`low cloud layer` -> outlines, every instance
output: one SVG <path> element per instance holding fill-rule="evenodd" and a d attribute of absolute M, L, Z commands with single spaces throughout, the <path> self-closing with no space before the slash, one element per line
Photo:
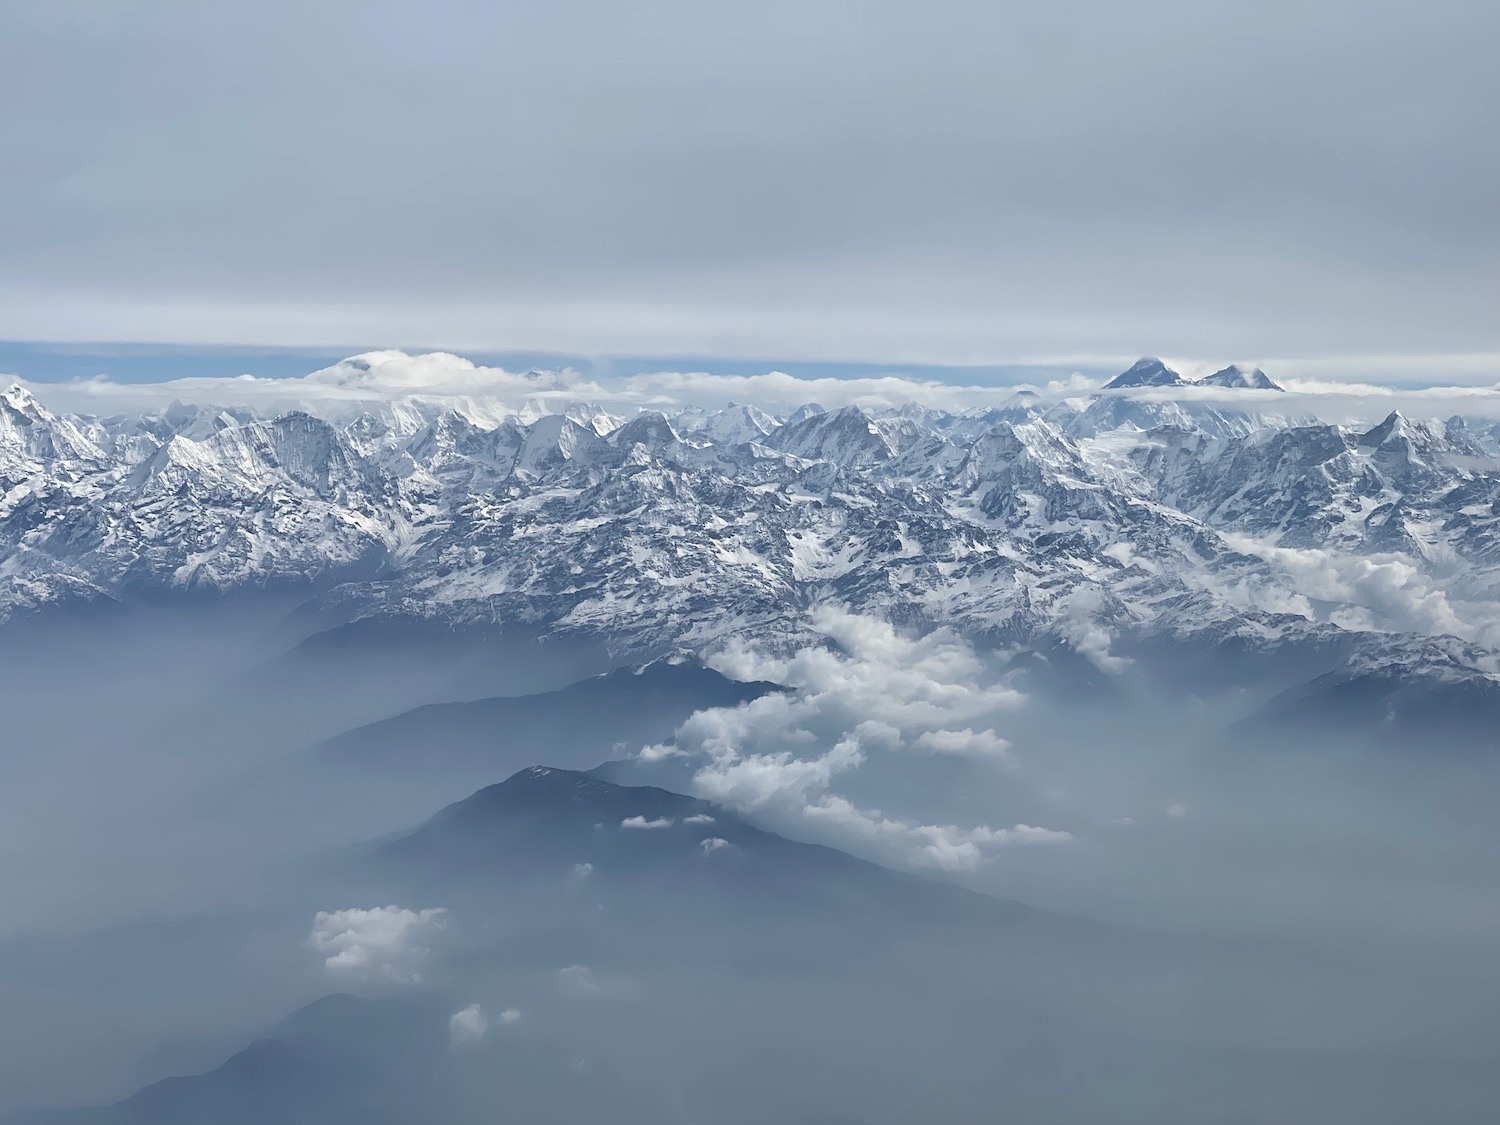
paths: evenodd
<path fill-rule="evenodd" d="M 244 407 L 266 414 L 299 408 L 337 418 L 382 405 L 409 401 L 462 411 L 484 423 L 512 414 L 534 416 L 580 402 L 597 403 L 626 416 L 640 409 L 719 408 L 729 402 L 747 403 L 779 415 L 812 401 L 832 410 L 849 404 L 874 410 L 913 405 L 956 412 L 1000 405 L 1019 389 L 1034 390 L 1050 402 L 1097 392 L 1108 377 L 1071 371 L 1064 360 L 1045 361 L 1052 375 L 1029 383 L 994 385 L 952 374 L 946 380 L 907 374 L 801 377 L 777 371 L 741 374 L 671 371 L 588 377 L 570 368 L 522 372 L 477 364 L 456 354 L 383 351 L 364 353 L 300 377 L 183 378 L 151 383 L 120 382 L 105 376 L 62 383 L 20 382 L 51 408 L 86 415 L 151 412 L 175 402 Z M 1337 377 L 1310 360 L 1262 361 L 1262 366 L 1287 389 L 1283 392 L 1199 387 L 1142 388 L 1128 392 L 1130 398 L 1262 411 L 1277 417 L 1354 424 L 1376 422 L 1395 409 L 1415 418 L 1446 418 L 1455 414 L 1500 420 L 1500 354 L 1476 357 L 1452 374 L 1438 364 L 1418 363 L 1409 369 L 1365 368 L 1354 361 Z M 1134 356 L 1089 357 L 1098 371 L 1122 370 Z M 1171 360 L 1176 369 L 1193 376 L 1213 368 L 1219 361 Z M 1405 385 L 1381 384 L 1381 375 L 1406 379 Z M 1463 384 L 1444 382 L 1456 374 Z"/>

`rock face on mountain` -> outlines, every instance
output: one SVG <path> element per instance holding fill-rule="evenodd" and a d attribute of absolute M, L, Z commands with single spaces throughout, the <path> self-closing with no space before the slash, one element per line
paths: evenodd
<path fill-rule="evenodd" d="M 403 400 L 338 420 L 296 410 L 271 416 L 181 405 L 144 417 L 97 419 L 56 415 L 19 386 L 0 396 L 0 616 L 179 592 L 301 588 L 327 618 L 524 629 L 528 634 L 599 640 L 623 659 L 712 650 L 738 637 L 773 647 L 807 642 L 809 609 L 830 602 L 915 627 L 943 625 L 998 643 L 1070 649 L 1113 671 L 1131 651 L 1163 641 L 1268 652 L 1301 645 L 1347 653 L 1399 634 L 1420 663 L 1426 636 L 1457 635 L 1484 676 L 1500 629 L 1494 593 L 1500 556 L 1500 469 L 1483 425 L 1389 417 L 1370 426 L 1344 427 L 1265 413 L 1265 395 L 1234 402 L 1131 396 L 1129 388 L 1178 386 L 1182 378 L 1157 360 L 1142 360 L 1095 397 L 1049 401 L 1028 392 L 962 415 L 927 409 L 800 408 L 784 422 L 747 405 L 617 417 L 591 405 L 452 409 Z M 1204 381 L 1220 388 L 1266 388 L 1260 372 L 1229 367 Z"/>
<path fill-rule="evenodd" d="M 1239 365 L 1230 365 L 1196 381 L 1193 385 L 1220 387 L 1226 388 L 1283 391 L 1283 389 L 1273 381 L 1259 368 L 1251 368 Z"/>
<path fill-rule="evenodd" d="M 1184 379 L 1179 373 L 1168 367 L 1159 359 L 1152 357 L 1146 357 L 1139 360 L 1127 370 L 1114 378 L 1104 386 L 1106 390 L 1114 390 L 1147 387 L 1174 386 L 1186 385 L 1188 381 Z"/>

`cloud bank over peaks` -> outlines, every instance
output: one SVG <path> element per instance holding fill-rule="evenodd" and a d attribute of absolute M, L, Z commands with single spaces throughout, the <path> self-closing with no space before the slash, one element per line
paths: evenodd
<path fill-rule="evenodd" d="M 118 382 L 106 376 L 63 383 L 23 383 L 56 410 L 95 415 L 157 411 L 176 401 L 198 405 L 241 406 L 264 411 L 299 409 L 338 417 L 371 405 L 411 400 L 447 406 L 479 417 L 517 415 L 524 418 L 562 412 L 568 404 L 597 403 L 625 412 L 698 406 L 717 409 L 733 401 L 782 415 L 815 400 L 830 409 L 851 405 L 872 408 L 893 408 L 909 404 L 954 411 L 993 404 L 1011 395 L 1016 388 L 954 383 L 897 374 L 844 378 L 803 378 L 777 371 L 749 374 L 661 371 L 590 380 L 571 368 L 519 372 L 483 365 L 445 351 L 412 355 L 396 349 L 357 354 L 304 376 L 277 378 L 244 375 L 232 378 L 189 377 L 151 383 Z M 1074 374 L 1045 389 L 1057 393 L 1086 391 L 1101 381 Z"/>
<path fill-rule="evenodd" d="M 1024 704 L 1024 695 L 956 635 L 943 629 L 918 637 L 906 637 L 887 622 L 826 605 L 813 611 L 811 621 L 827 642 L 783 656 L 738 643 L 711 660 L 717 669 L 739 680 L 772 680 L 792 688 L 736 707 L 698 711 L 679 727 L 671 742 L 643 748 L 640 755 L 646 763 L 683 758 L 692 770 L 691 787 L 697 795 L 756 815 L 778 827 L 903 864 L 957 872 L 974 871 L 998 850 L 1011 845 L 1067 843 L 1071 833 L 1021 824 L 1006 828 L 932 824 L 859 806 L 835 790 L 840 779 L 858 770 L 903 776 L 930 768 L 935 758 L 967 758 L 980 765 L 1010 770 L 1009 744 L 995 729 Z"/>
<path fill-rule="evenodd" d="M 956 413 L 1002 407 L 1024 394 L 1045 405 L 1068 401 L 1080 404 L 1101 391 L 1109 376 L 1070 370 L 1073 363 L 1104 371 L 1129 366 L 1121 357 L 1059 357 L 1023 364 L 1028 369 L 1056 372 L 1055 377 L 1034 383 L 987 385 L 961 375 L 945 380 L 900 373 L 802 377 L 775 370 L 747 374 L 663 370 L 590 378 L 573 369 L 512 371 L 445 352 L 410 354 L 395 349 L 360 353 L 300 377 L 182 378 L 152 383 L 118 382 L 106 376 L 63 383 L 21 383 L 53 410 L 96 416 L 160 412 L 174 402 L 250 409 L 265 415 L 299 408 L 338 420 L 366 411 L 409 404 L 429 410 L 454 409 L 488 426 L 512 416 L 527 422 L 585 404 L 628 416 L 640 410 L 719 409 L 732 402 L 781 418 L 814 401 L 830 411 L 850 405 L 877 412 L 912 407 Z M 1467 415 L 1500 419 L 1500 357 L 1478 357 L 1488 362 L 1463 371 L 1464 385 L 1416 387 L 1381 384 L 1379 370 L 1362 375 L 1357 365 L 1342 374 L 1311 361 L 1267 361 L 1267 369 L 1286 392 L 1206 385 L 1142 386 L 1104 392 L 1137 400 L 1257 411 L 1283 418 L 1352 423 L 1376 421 L 1395 408 L 1417 418 Z M 1214 371 L 1215 363 L 1172 360 L 1175 371 Z"/>
<path fill-rule="evenodd" d="M 1284 547 L 1252 536 L 1230 532 L 1223 536 L 1235 549 L 1262 559 L 1285 577 L 1292 591 L 1261 582 L 1252 589 L 1227 589 L 1227 595 L 1270 609 L 1292 612 L 1313 620 L 1326 620 L 1346 630 L 1401 632 L 1453 636 L 1494 649 L 1500 646 L 1500 616 L 1491 600 L 1464 600 L 1443 586 L 1441 579 L 1422 569 L 1412 558 L 1394 554 L 1346 555 L 1324 547 Z"/>

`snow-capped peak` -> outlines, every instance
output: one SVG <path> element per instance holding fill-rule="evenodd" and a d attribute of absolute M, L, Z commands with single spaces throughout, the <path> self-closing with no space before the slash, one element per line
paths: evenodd
<path fill-rule="evenodd" d="M 1186 382 L 1179 373 L 1165 365 L 1160 359 L 1153 357 L 1143 357 L 1135 362 L 1130 368 L 1115 377 L 1105 385 L 1104 390 L 1124 389 L 1144 387 L 1171 386 L 1185 385 Z"/>
<path fill-rule="evenodd" d="M 1196 381 L 1194 385 L 1241 389 L 1252 389 L 1282 391 L 1283 389 L 1273 381 L 1258 367 L 1248 367 L 1235 364 L 1224 367 L 1210 375 Z"/>

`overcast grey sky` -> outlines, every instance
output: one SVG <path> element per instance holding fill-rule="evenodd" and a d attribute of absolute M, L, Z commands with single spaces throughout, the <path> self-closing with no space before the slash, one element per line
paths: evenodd
<path fill-rule="evenodd" d="M 940 2 L 626 2 L 51 0 L 0 5 L 0 338 L 441 347 L 951 363 L 1162 354 L 1259 360 L 1307 356 L 1360 373 L 1363 356 L 1405 357 L 1436 374 L 1457 354 L 1473 380 L 1500 349 L 1500 5 L 1493 0 L 1368 0 Z"/>

